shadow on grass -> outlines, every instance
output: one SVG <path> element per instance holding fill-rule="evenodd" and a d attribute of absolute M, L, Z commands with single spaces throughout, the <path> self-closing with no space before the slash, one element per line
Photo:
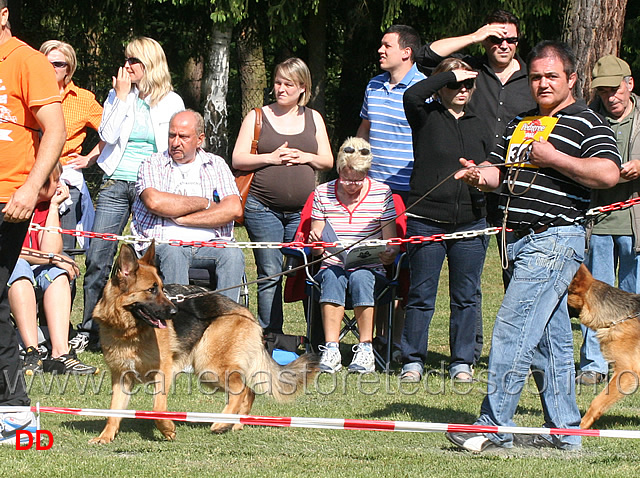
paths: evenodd
<path fill-rule="evenodd" d="M 409 415 L 411 421 L 431 422 L 440 423 L 472 423 L 476 420 L 477 416 L 470 413 L 462 412 L 458 409 L 434 407 L 419 404 L 398 402 L 389 404 L 383 408 L 371 411 L 366 417 L 373 419 L 387 419 L 391 416 L 405 415 Z"/>
<path fill-rule="evenodd" d="M 138 433 L 141 439 L 152 441 L 166 441 L 165 439 L 155 435 L 153 431 L 157 429 L 153 420 L 124 419 L 122 420 L 119 433 L 125 433 L 134 432 Z M 70 421 L 61 422 L 61 425 L 66 428 L 97 436 L 102 432 L 106 423 L 106 419 L 96 419 L 94 420 Z"/>

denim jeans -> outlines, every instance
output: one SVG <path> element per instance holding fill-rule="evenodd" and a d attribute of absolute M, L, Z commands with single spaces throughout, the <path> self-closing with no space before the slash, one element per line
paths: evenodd
<path fill-rule="evenodd" d="M 320 285 L 320 303 L 331 303 L 341 306 L 350 305 L 348 308 L 359 307 L 373 307 L 375 304 L 375 298 L 382 290 L 387 281 L 384 276 L 370 269 L 362 268 L 351 271 L 347 271 L 339 266 L 331 266 L 316 273 L 315 279 Z M 347 301 L 347 288 L 349 291 L 349 301 Z"/>
<path fill-rule="evenodd" d="M 513 274 L 494 325 L 488 372 L 488 389 L 476 424 L 494 426 L 516 426 L 513 417 L 530 369 L 532 369 L 540 394 L 546 427 L 578 428 L 581 418 L 575 399 L 575 375 L 571 324 L 567 308 L 567 288 L 583 259 L 585 240 L 583 226 L 550 227 L 543 233 L 527 235 L 508 246 L 508 256 L 513 265 Z M 551 439 L 559 448 L 575 449 L 580 447 L 581 439 L 576 436 L 555 436 Z M 487 434 L 488 438 L 498 445 L 505 447 L 513 446 L 513 434 Z"/>
<path fill-rule="evenodd" d="M 97 338 L 98 334 L 98 326 L 92 319 L 92 312 L 101 297 L 111 271 L 118 245 L 118 241 L 110 241 L 96 238 L 90 241 L 90 245 L 86 258 L 86 269 L 84 281 L 84 309 L 83 322 L 78 329 Z M 122 234 L 131 214 L 131 207 L 136 197 L 135 182 L 129 181 L 106 179 L 102 184 L 97 200 L 93 231 L 100 233 Z"/>
<path fill-rule="evenodd" d="M 31 404 L 25 388 L 20 361 L 17 336 L 15 327 L 10 317 L 10 310 L 7 289 L 7 283 L 18 259 L 29 225 L 29 221 L 16 223 L 4 222 L 4 215 L 0 213 L 0 406 L 27 406 Z M 5 207 L 5 203 L 0 203 L 0 210 Z"/>
<path fill-rule="evenodd" d="M 464 371 L 470 373 L 476 346 L 476 326 L 479 315 L 478 309 L 479 287 L 489 237 L 483 235 L 471 238 L 424 242 L 419 244 L 408 244 L 408 253 L 410 273 L 410 287 L 401 346 L 402 351 L 403 371 L 414 370 L 422 372 L 427 353 L 429 326 L 434 312 L 440 273 L 446 255 L 449 269 L 450 325 L 449 331 L 450 349 L 451 357 L 449 371 L 452 376 Z M 407 222 L 407 237 L 418 235 L 423 236 L 481 229 L 487 227 L 484 219 L 461 225 L 448 225 L 410 217 Z"/>
<path fill-rule="evenodd" d="M 73 202 L 69 208 L 60 216 L 60 224 L 62 229 L 75 230 L 78 222 L 81 218 L 82 214 L 81 193 L 79 189 L 73 186 L 69 186 L 70 198 Z M 76 248 L 76 237 L 69 234 L 63 234 L 62 237 L 64 250 L 68 250 Z"/>
<path fill-rule="evenodd" d="M 216 278 L 216 289 L 223 289 L 241 284 L 243 280 L 244 268 L 244 254 L 239 248 L 232 248 L 194 247 L 188 246 L 174 246 L 167 244 L 157 244 L 156 249 L 157 266 L 166 284 L 189 284 L 189 267 L 209 270 L 211 276 Z M 237 302 L 239 301 L 240 287 L 221 291 L 222 294 Z"/>
<path fill-rule="evenodd" d="M 619 289 L 636 294 L 640 293 L 640 255 L 634 251 L 634 236 L 614 235 L 616 236 L 592 234 L 590 241 L 590 246 L 585 263 L 595 278 L 615 287 L 616 275 L 617 270 Z M 608 365 L 601 353 L 599 342 L 594 331 L 581 324 L 583 336 L 583 341 L 580 351 L 580 371 L 592 371 L 607 374 L 608 370 Z"/>
<path fill-rule="evenodd" d="M 282 277 L 262 281 L 263 278 L 282 272 L 283 255 L 279 249 L 268 249 L 254 248 L 253 252 L 257 268 L 257 277 L 260 281 L 257 286 L 258 296 L 258 320 L 263 329 L 275 332 L 282 333 L 283 321 L 282 286 Z M 300 220 L 300 212 L 288 213 L 273 210 L 259 202 L 256 198 L 249 193 L 245 208 L 245 226 L 251 241 L 258 242 L 292 242 Z"/>

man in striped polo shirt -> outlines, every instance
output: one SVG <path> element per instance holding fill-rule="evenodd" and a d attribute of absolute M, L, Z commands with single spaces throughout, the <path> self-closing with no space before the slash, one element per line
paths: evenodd
<path fill-rule="evenodd" d="M 573 339 L 567 307 L 567 288 L 584 257 L 585 240 L 584 217 L 589 205 L 591 188 L 602 189 L 613 187 L 619 181 L 620 157 L 613 134 L 602 118 L 573 97 L 571 90 L 576 82 L 575 57 L 569 46 L 560 42 L 544 41 L 535 46 L 528 59 L 530 89 L 538 108 L 517 117 L 507 127 L 504 138 L 480 169 L 461 157 L 460 163 L 467 168 L 455 176 L 484 191 L 495 189 L 502 183 L 500 203 L 507 218 L 507 226 L 515 231 L 516 241 L 508 246 L 507 255 L 513 266 L 513 275 L 494 325 L 487 380 L 488 389 L 476 424 L 486 426 L 515 426 L 513 419 L 520 396 L 531 368 L 540 393 L 546 427 L 563 428 L 578 428 L 581 418 L 575 399 L 575 372 L 573 360 Z M 479 453 L 495 446 L 509 448 L 514 445 L 513 435 L 508 433 L 448 433 L 447 438 L 461 448 Z M 580 436 L 537 435 L 525 443 L 531 446 L 575 450 L 581 447 Z"/>
<path fill-rule="evenodd" d="M 372 78 L 367 86 L 360 115 L 362 120 L 356 135 L 369 141 L 373 155 L 373 159 L 369 177 L 386 184 L 406 202 L 409 190 L 409 182 L 413 166 L 412 132 L 404 113 L 403 102 L 403 94 L 409 87 L 426 77 L 415 66 L 414 54 L 419 50 L 421 43 L 419 35 L 412 27 L 404 25 L 393 25 L 387 29 L 382 39 L 378 52 L 380 56 L 380 68 L 386 72 Z"/>

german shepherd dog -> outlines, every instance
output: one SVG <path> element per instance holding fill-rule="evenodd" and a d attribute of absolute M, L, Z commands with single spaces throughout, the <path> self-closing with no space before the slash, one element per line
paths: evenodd
<path fill-rule="evenodd" d="M 624 396 L 634 392 L 637 388 L 640 375 L 640 321 L 637 317 L 640 313 L 640 295 L 628 293 L 598 280 L 594 279 L 585 265 L 581 265 L 569 287 L 567 304 L 577 312 L 582 323 L 596 332 L 604 358 L 613 365 L 613 374 L 605 389 L 593 400 L 579 427 L 587 429 L 616 402 Z"/>
<path fill-rule="evenodd" d="M 133 248 L 126 244 L 121 247 L 112 275 L 92 315 L 100 324 L 100 338 L 105 360 L 111 372 L 112 390 L 111 409 L 123 409 L 127 407 L 133 386 L 139 383 L 154 383 L 153 411 L 166 411 L 168 394 L 175 375 L 190 364 L 202 384 L 217 390 L 225 390 L 227 401 L 222 413 L 249 415 L 256 393 L 269 393 L 278 401 L 290 400 L 317 371 L 317 358 L 307 353 L 283 368 L 270 357 L 263 344 L 262 329 L 248 309 L 221 295 L 196 286 L 166 285 L 169 295 L 186 295 L 185 301 L 173 303 L 163 292 L 163 284 L 154 263 L 155 245 L 151 245 L 142 259 L 138 260 Z M 89 443 L 110 443 L 118 433 L 121 418 L 109 417 L 101 434 Z M 173 440 L 176 436 L 175 425 L 170 419 L 155 420 L 157 427 L 167 440 Z M 243 429 L 241 424 L 214 423 L 210 429 L 216 433 Z"/>

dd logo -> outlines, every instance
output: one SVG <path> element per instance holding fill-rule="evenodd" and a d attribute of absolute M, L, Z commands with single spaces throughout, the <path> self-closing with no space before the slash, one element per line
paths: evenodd
<path fill-rule="evenodd" d="M 37 430 L 35 436 L 35 446 L 36 450 L 49 450 L 53 445 L 54 440 L 51 432 L 47 430 Z M 34 442 L 34 437 L 31 432 L 24 430 L 16 430 L 16 450 L 26 450 L 31 448 Z M 41 441 L 44 434 L 49 439 L 44 443 Z M 22 443 L 22 437 L 28 437 L 28 442 Z"/>

